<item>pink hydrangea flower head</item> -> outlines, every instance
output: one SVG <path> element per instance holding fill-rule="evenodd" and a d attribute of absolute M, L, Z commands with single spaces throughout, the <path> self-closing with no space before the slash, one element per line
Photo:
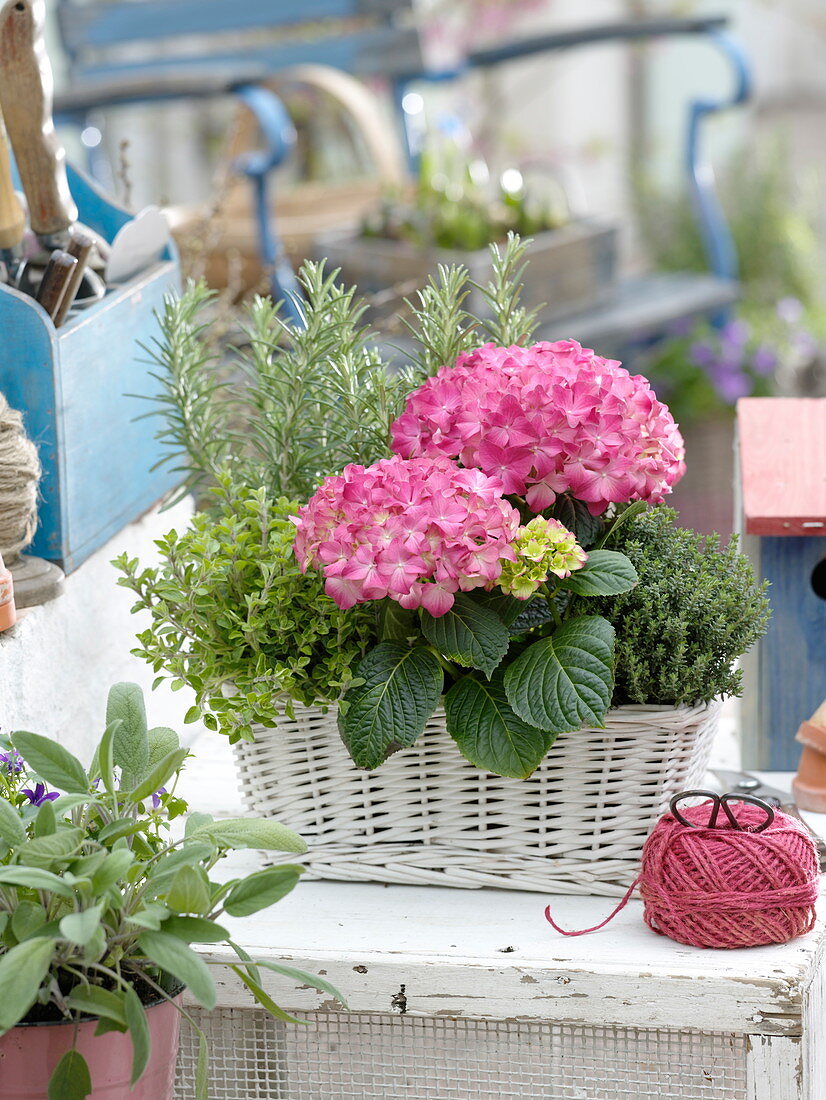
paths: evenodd
<path fill-rule="evenodd" d="M 553 504 L 558 494 L 568 491 L 586 503 L 593 514 L 601 514 L 610 504 L 642 500 L 660 503 L 685 471 L 683 439 L 667 407 L 658 401 L 645 377 L 631 375 L 616 361 L 606 359 L 570 340 L 504 348 L 489 344 L 459 356 L 454 365 L 443 367 L 408 398 L 404 412 L 392 425 L 393 451 L 407 459 L 431 454 L 457 459 L 466 467 L 474 467 L 501 480 L 505 494 L 523 496 L 532 510 L 538 513 Z"/>
<path fill-rule="evenodd" d="M 468 591 L 481 586 L 492 587 L 500 575 L 504 562 L 515 557 L 510 545 L 520 525 L 519 513 L 504 499 L 501 482 L 476 469 L 464 469 L 447 457 L 439 455 L 405 459 L 397 455 L 368 467 L 352 464 L 339 475 L 328 477 L 295 519 L 297 531 L 294 549 L 303 570 L 311 566 L 324 570 L 326 591 L 341 609 L 388 597 L 408 609 L 423 607 L 437 618 L 452 608 L 456 591 Z"/>

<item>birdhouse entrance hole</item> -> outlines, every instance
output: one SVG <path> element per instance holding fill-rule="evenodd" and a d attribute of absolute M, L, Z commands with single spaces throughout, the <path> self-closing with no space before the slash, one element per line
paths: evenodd
<path fill-rule="evenodd" d="M 811 576 L 811 586 L 816 595 L 821 599 L 826 600 L 826 557 L 815 566 Z"/>

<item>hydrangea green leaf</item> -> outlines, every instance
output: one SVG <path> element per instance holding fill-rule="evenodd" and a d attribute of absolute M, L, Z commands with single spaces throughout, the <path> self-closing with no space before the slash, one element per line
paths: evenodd
<path fill-rule="evenodd" d="M 394 752 L 413 744 L 422 733 L 426 723 L 438 705 L 443 683 L 443 673 L 437 657 L 425 647 L 410 647 L 396 643 L 380 643 L 358 666 L 357 675 L 364 682 L 346 692 L 345 705 L 339 712 L 339 730 L 354 762 L 358 767 L 368 770 L 376 769 Z"/>
<path fill-rule="evenodd" d="M 556 735 L 532 726 L 517 715 L 509 704 L 501 675 L 497 674 L 488 684 L 469 675 L 457 682 L 446 695 L 445 704 L 448 731 L 465 758 L 477 767 L 495 774 L 523 779 L 531 775 L 552 746 Z"/>
<path fill-rule="evenodd" d="M 566 622 L 549 637 L 534 643 L 510 665 L 505 673 L 504 682 L 508 700 L 516 713 L 529 724 L 544 730 L 557 733 L 577 729 L 584 723 L 600 726 L 611 701 L 613 686 L 613 654 L 614 628 L 601 616 L 582 616 Z"/>
<path fill-rule="evenodd" d="M 581 596 L 598 596 L 615 595 L 628 591 L 638 583 L 637 572 L 627 556 L 619 552 L 601 549 L 590 551 L 588 560 L 582 569 L 574 572 L 562 582 L 562 586 Z"/>
<path fill-rule="evenodd" d="M 422 611 L 422 629 L 425 636 L 445 657 L 462 665 L 480 670 L 490 676 L 501 662 L 508 650 L 510 637 L 507 627 L 494 611 L 475 602 L 471 597 L 461 593 L 456 596 L 453 607 L 443 616 L 435 618 L 426 611 Z"/>

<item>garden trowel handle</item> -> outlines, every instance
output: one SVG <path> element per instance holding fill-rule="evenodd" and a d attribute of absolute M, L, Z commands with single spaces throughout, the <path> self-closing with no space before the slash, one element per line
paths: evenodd
<path fill-rule="evenodd" d="M 13 250 L 18 248 L 22 240 L 25 227 L 25 215 L 14 188 L 11 171 L 8 141 L 2 118 L 0 116 L 0 251 Z"/>
<path fill-rule="evenodd" d="M 51 237 L 67 230 L 77 220 L 77 210 L 70 193 L 65 166 L 65 152 L 55 133 L 52 114 L 53 77 L 44 39 L 45 0 L 6 0 L 0 9 L 0 103 L 29 209 L 30 227 L 40 237 Z"/>

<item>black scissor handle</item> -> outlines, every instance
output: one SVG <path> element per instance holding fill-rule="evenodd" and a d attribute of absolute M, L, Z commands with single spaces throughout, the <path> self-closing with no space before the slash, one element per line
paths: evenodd
<path fill-rule="evenodd" d="M 758 833 L 765 831 L 773 823 L 775 816 L 774 808 L 765 801 L 753 795 L 730 792 L 722 795 L 706 790 L 689 790 L 674 795 L 670 801 L 670 813 L 682 826 L 689 828 L 716 828 L 721 807 L 731 827 L 739 831 Z M 678 807 L 681 802 L 689 797 L 701 797 L 711 800 L 712 807 L 709 819 L 705 826 L 689 821 L 683 816 Z M 749 827 L 744 829 L 737 820 L 730 807 L 730 802 L 739 802 L 748 803 L 764 810 L 766 814 L 766 820 L 758 825 Z"/>

